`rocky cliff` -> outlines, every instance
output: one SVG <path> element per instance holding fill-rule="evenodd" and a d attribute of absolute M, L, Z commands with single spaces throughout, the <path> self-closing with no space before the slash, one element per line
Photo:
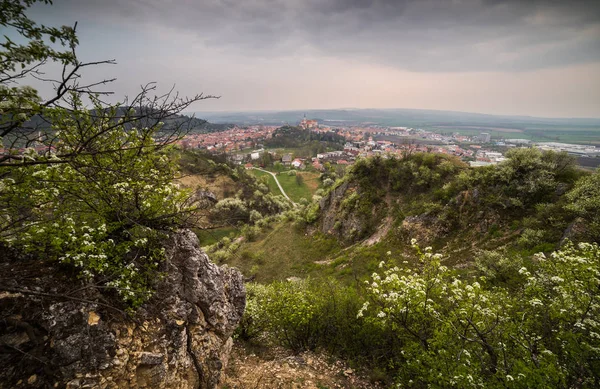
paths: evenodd
<path fill-rule="evenodd" d="M 156 295 L 131 317 L 107 301 L 97 288 L 76 288 L 68 277 L 51 265 L 32 265 L 33 261 L 2 263 L 0 293 L 0 388 L 38 388 L 55 387 L 80 388 L 215 388 L 228 359 L 232 344 L 231 336 L 245 309 L 245 290 L 241 274 L 237 270 L 215 266 L 199 248 L 197 237 L 190 230 L 174 233 L 166 244 L 167 259 L 163 265 L 165 277 L 158 281 Z M 5 276 L 17 274 L 20 281 L 19 285 Z M 22 277 L 29 272 L 31 277 Z"/>
<path fill-rule="evenodd" d="M 345 181 L 333 189 L 325 196 L 320 200 L 319 205 L 320 210 L 319 225 L 320 230 L 324 233 L 333 235 L 341 241 L 347 244 L 363 239 L 373 233 L 378 225 L 386 216 L 388 204 L 382 201 L 374 202 L 364 196 L 362 189 L 359 185 Z"/>

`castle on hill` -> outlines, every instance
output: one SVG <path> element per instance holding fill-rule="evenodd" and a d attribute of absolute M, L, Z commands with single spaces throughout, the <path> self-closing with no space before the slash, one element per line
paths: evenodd
<path fill-rule="evenodd" d="M 300 127 L 304 128 L 302 129 L 306 129 L 317 128 L 318 126 L 318 122 L 315 120 L 308 120 L 307 121 L 306 116 L 305 114 L 301 122 L 300 123 Z"/>

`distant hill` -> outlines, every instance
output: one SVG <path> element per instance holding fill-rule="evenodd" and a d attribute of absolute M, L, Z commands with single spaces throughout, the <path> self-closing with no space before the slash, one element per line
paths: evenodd
<path fill-rule="evenodd" d="M 189 115 L 176 114 L 162 120 L 164 123 L 163 130 L 171 130 L 180 126 L 187 131 L 195 133 L 208 133 L 224 131 L 232 127 L 232 124 L 224 123 L 215 124 L 203 119 L 198 118 L 192 115 L 188 116 Z M 137 108 L 138 114 L 148 115 L 150 118 L 149 122 L 152 123 L 152 118 L 160 114 L 159 112 L 153 113 L 146 110 Z M 117 111 L 117 115 L 120 116 L 124 115 L 125 106 Z"/>
<path fill-rule="evenodd" d="M 195 117 L 177 114 L 166 118 L 160 119 L 164 124 L 161 131 L 170 131 L 179 127 L 183 132 L 200 133 L 206 133 L 221 132 L 233 127 L 233 124 L 221 123 L 215 124 L 203 119 L 200 119 Z M 39 131 L 45 132 L 51 130 L 51 123 L 42 116 L 36 115 L 23 124 L 20 130 L 22 134 L 26 134 Z M 139 121 L 126 124 L 127 127 L 147 127 L 155 125 L 161 115 L 158 111 L 152 112 L 137 108 L 136 115 L 143 116 Z M 121 117 L 125 116 L 126 107 L 120 107 L 115 114 L 115 120 Z M 95 111 L 91 109 L 90 114 L 95 116 Z M 16 131 L 13 135 L 18 135 Z"/>
<path fill-rule="evenodd" d="M 258 124 L 294 124 L 300 121 L 305 114 L 307 118 L 316 118 L 320 122 L 337 122 L 349 124 L 370 123 L 385 125 L 421 125 L 421 126 L 450 124 L 477 125 L 502 124 L 510 126 L 521 125 L 554 125 L 587 126 L 600 128 L 600 118 L 543 118 L 528 116 L 497 115 L 450 111 L 410 109 L 328 109 L 324 110 L 308 110 L 236 112 L 197 112 L 195 116 L 200 116 L 215 123 Z"/>
<path fill-rule="evenodd" d="M 284 126 L 274 131 L 273 136 L 265 141 L 265 145 L 269 147 L 278 147 L 293 148 L 306 146 L 307 143 L 318 142 L 330 147 L 341 149 L 345 142 L 345 138 L 333 132 L 323 133 L 317 133 L 293 126 Z"/>

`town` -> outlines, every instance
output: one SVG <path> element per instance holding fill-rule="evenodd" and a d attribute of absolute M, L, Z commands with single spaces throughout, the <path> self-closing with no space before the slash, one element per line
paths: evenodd
<path fill-rule="evenodd" d="M 527 139 L 492 137 L 489 132 L 481 132 L 477 135 L 468 136 L 455 131 L 450 134 L 410 127 L 389 127 L 371 124 L 365 125 L 331 126 L 305 117 L 296 124 L 298 128 L 318 134 L 333 132 L 343 137 L 347 142 L 337 150 L 331 150 L 313 155 L 294 155 L 295 153 L 265 147 L 264 142 L 273 137 L 275 131 L 281 126 L 253 125 L 243 127 L 235 126 L 227 131 L 204 134 L 191 132 L 177 143 L 184 149 L 202 149 L 215 154 L 227 154 L 228 159 L 235 164 L 244 164 L 249 168 L 255 165 L 264 167 L 264 153 L 270 154 L 272 160 L 297 169 L 303 169 L 310 165 L 317 170 L 322 171 L 325 163 L 340 165 L 351 165 L 357 158 L 379 155 L 386 157 L 396 155 L 400 156 L 416 152 L 429 152 L 453 155 L 475 167 L 497 164 L 505 160 L 504 154 L 507 150 L 517 147 L 536 147 L 540 149 L 567 153 L 579 158 L 588 160 L 593 167 L 600 165 L 600 148 L 590 145 L 553 142 L 533 142 Z"/>

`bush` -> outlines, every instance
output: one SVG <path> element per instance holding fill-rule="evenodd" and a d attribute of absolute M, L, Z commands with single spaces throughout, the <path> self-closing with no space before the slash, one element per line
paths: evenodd
<path fill-rule="evenodd" d="M 241 233 L 247 241 L 251 242 L 255 240 L 260 233 L 261 229 L 257 226 L 244 225 L 241 230 Z"/>
<path fill-rule="evenodd" d="M 486 281 L 492 285 L 513 286 L 524 278 L 519 274 L 518 270 L 523 266 L 523 260 L 518 256 L 509 257 L 504 253 L 496 251 L 487 251 L 483 250 L 476 253 L 475 265 L 481 275 L 485 277 Z"/>
<path fill-rule="evenodd" d="M 521 245 L 528 248 L 534 247 L 542 243 L 545 235 L 545 231 L 538 229 L 525 228 L 517 241 Z"/>
<path fill-rule="evenodd" d="M 441 256 L 432 253 L 429 248 L 419 252 L 422 264 L 419 270 L 390 268 L 381 274 L 375 273 L 368 282 L 368 299 L 359 313 L 368 323 L 372 321 L 393 327 L 396 339 L 403 343 L 402 356 L 392 362 L 397 365 L 398 382 L 400 386 L 410 382 L 417 387 L 593 387 L 597 387 L 600 370 L 600 323 L 596 319 L 600 314 L 600 276 L 597 270 L 600 265 L 600 250 L 597 245 L 583 243 L 576 246 L 569 244 L 547 258 L 542 254 L 537 256 L 536 266 L 531 268 L 521 267 L 518 272 L 523 278 L 517 293 L 501 288 L 486 288 L 477 281 L 458 280 L 456 273 L 441 265 Z"/>
<path fill-rule="evenodd" d="M 268 286 L 264 286 L 253 284 L 248 286 L 248 305 L 240 332 L 248 339 L 253 336 L 257 336 L 262 333 L 272 341 L 290 348 L 295 351 L 300 351 L 314 348 L 316 344 L 315 334 L 316 326 L 315 316 L 318 310 L 318 300 L 316 296 L 308 292 L 306 281 L 289 282 L 285 281 L 274 283 Z"/>

